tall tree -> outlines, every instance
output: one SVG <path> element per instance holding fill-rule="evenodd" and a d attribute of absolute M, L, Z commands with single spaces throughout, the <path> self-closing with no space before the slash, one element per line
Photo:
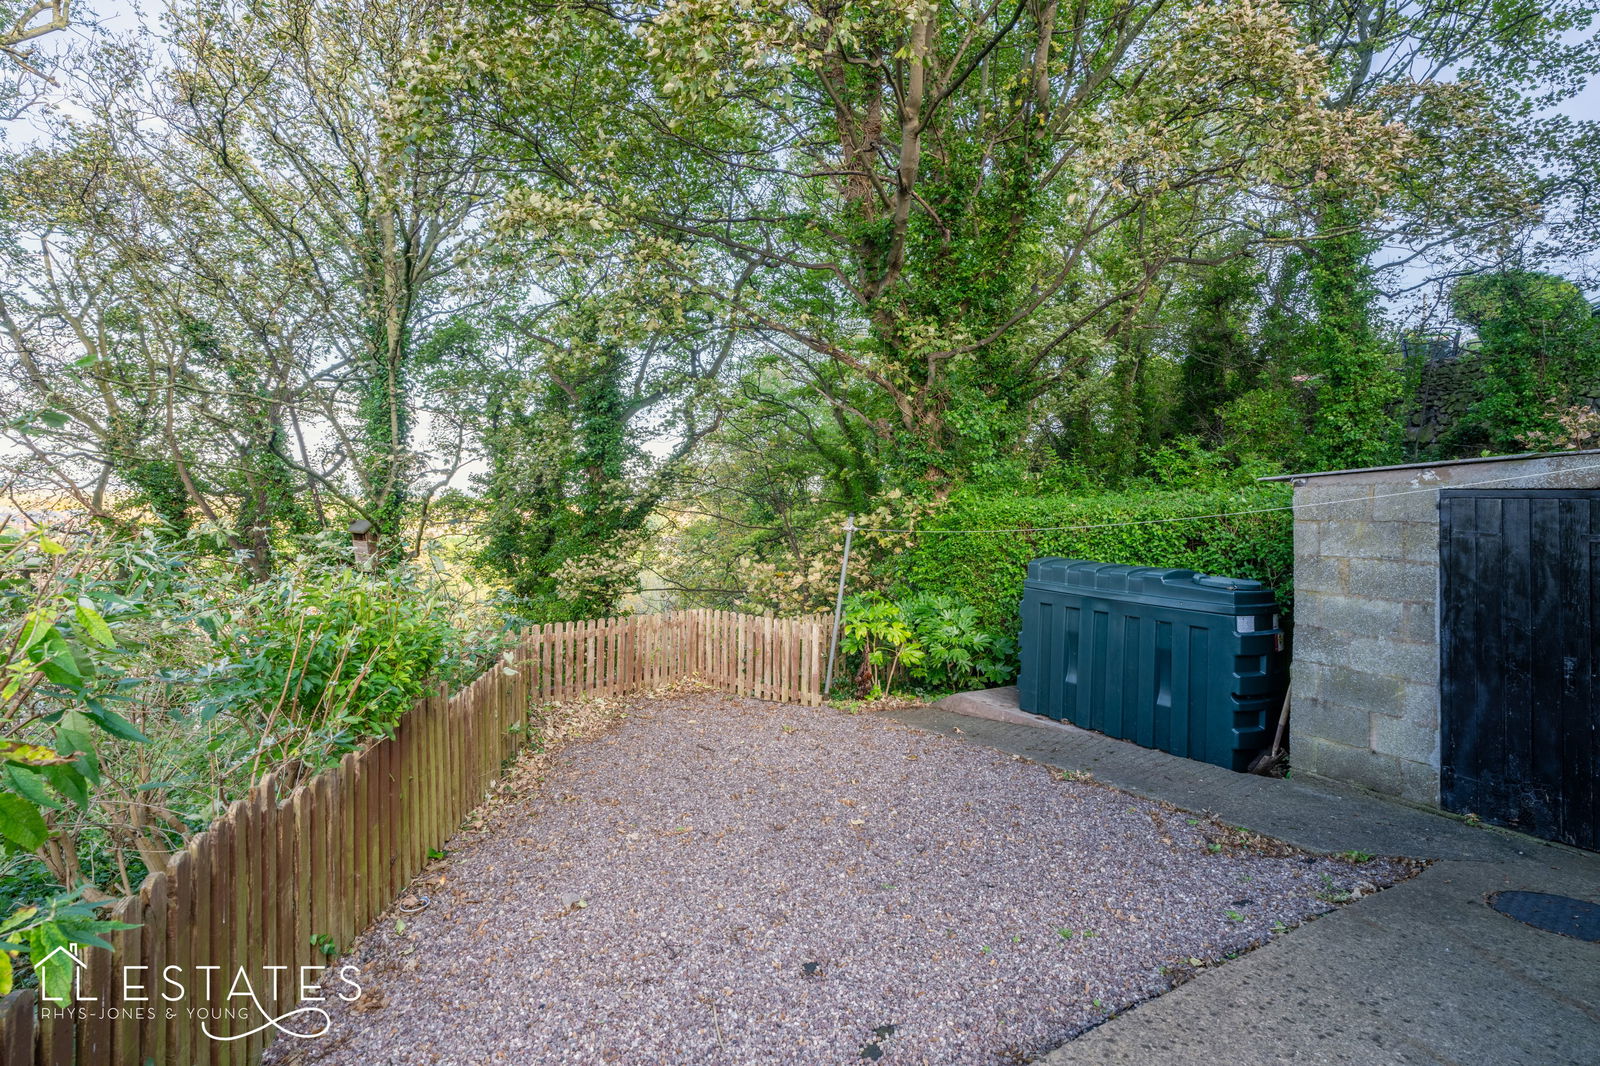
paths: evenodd
<path fill-rule="evenodd" d="M 482 205 L 496 186 L 491 172 L 479 165 L 476 143 L 448 111 L 436 111 L 424 128 L 396 120 L 411 61 L 454 25 L 459 6 L 449 0 L 294 0 L 267 6 L 230 0 L 199 0 L 172 11 L 168 41 L 176 60 L 169 91 L 148 102 L 161 122 L 136 124 L 126 109 L 108 115 L 141 154 L 175 171 L 191 153 L 205 160 L 193 193 L 226 205 L 227 212 L 271 243 L 323 321 L 319 330 L 303 338 L 302 362 L 337 452 L 348 460 L 343 498 L 386 539 L 399 535 L 418 461 L 414 445 L 413 353 L 437 317 L 457 309 L 472 278 L 475 256 L 491 237 L 482 224 Z"/>
<path fill-rule="evenodd" d="M 1180 428 L 1216 448 L 1226 443 L 1225 408 L 1230 401 L 1257 386 L 1261 367 L 1255 332 L 1262 279 L 1260 264 L 1250 257 L 1238 257 L 1223 265 L 1201 271 L 1191 293 L 1178 302 L 1184 329 L 1178 414 Z"/>
<path fill-rule="evenodd" d="M 484 359 L 480 424 L 488 470 L 479 480 L 487 504 L 479 562 L 507 582 L 527 613 L 542 620 L 588 617 L 616 611 L 620 596 L 635 584 L 638 541 L 663 494 L 674 483 L 684 459 L 722 419 L 721 378 L 735 356 L 735 335 L 712 299 L 682 288 L 669 259 L 621 255 L 607 250 L 603 241 L 588 243 L 582 270 L 572 261 L 556 299 L 533 312 L 507 315 L 502 323 L 507 357 L 501 362 Z"/>
<path fill-rule="evenodd" d="M 1312 0 L 1300 8 L 1306 35 L 1330 56 L 1333 80 L 1326 107 L 1374 112 L 1406 124 L 1416 140 L 1407 167 L 1381 197 L 1365 197 L 1353 206 L 1332 198 L 1317 207 L 1332 214 L 1316 232 L 1334 234 L 1357 223 L 1375 247 L 1384 247 L 1379 285 L 1391 290 L 1418 284 L 1418 277 L 1501 263 L 1528 239 L 1530 228 L 1555 220 L 1562 201 L 1588 183 L 1581 143 L 1594 123 L 1576 121 L 1559 107 L 1600 72 L 1600 40 L 1593 27 L 1600 6 L 1589 0 Z M 1339 250 L 1335 241 L 1329 269 L 1361 286 L 1367 263 L 1358 247 Z M 1564 233 L 1570 248 L 1593 242 L 1575 230 Z"/>
<path fill-rule="evenodd" d="M 433 433 L 443 452 L 417 437 L 417 425 L 461 424 L 456 410 L 429 407 L 414 373 L 415 354 L 442 321 L 493 296 L 523 266 L 487 258 L 494 239 L 481 215 L 495 176 L 477 163 L 473 140 L 440 109 L 423 126 L 399 116 L 411 61 L 458 16 L 444 0 L 307 0 L 271 5 L 198 0 L 171 7 L 164 33 L 107 44 L 81 65 L 73 85 L 87 114 L 65 121 L 52 147 L 17 164 L 12 184 L 15 261 L 24 276 L 41 257 L 51 269 L 16 289 L 4 317 L 28 393 L 73 419 L 56 435 L 95 441 L 99 455 L 57 465 L 69 478 L 89 461 L 94 484 L 130 483 L 171 523 L 208 519 L 264 574 L 275 536 L 350 516 L 366 517 L 397 551 L 416 491 L 435 492 L 464 458 L 461 434 Z"/>
<path fill-rule="evenodd" d="M 271 569 L 271 533 L 309 529 L 311 501 L 302 498 L 290 431 L 293 399 L 304 380 L 292 346 L 281 341 L 296 334 L 296 283 L 255 236 L 141 161 L 122 158 L 92 134 L 14 159 L 3 180 L 11 241 L 19 266 L 34 277 L 0 299 L 0 324 L 15 359 L 12 403 L 48 408 L 57 418 L 18 426 L 20 444 L 95 516 L 117 521 L 106 491 L 115 483 L 128 488 L 170 528 L 184 532 L 198 517 L 225 536 L 258 576 Z M 234 302 L 233 291 L 249 291 L 254 300 Z"/>
<path fill-rule="evenodd" d="M 1397 459 L 1400 435 L 1394 410 L 1403 386 L 1393 345 L 1381 338 L 1377 314 L 1380 295 L 1400 296 L 1440 280 L 1521 259 L 1533 242 L 1552 255 L 1591 243 L 1596 231 L 1561 218 L 1562 205 L 1589 185 L 1584 144 L 1589 126 L 1552 111 L 1600 69 L 1600 39 L 1585 35 L 1598 7 L 1585 0 L 1323 0 L 1302 6 L 1305 33 L 1330 55 L 1332 80 L 1327 108 L 1375 113 L 1404 124 L 1413 134 L 1413 151 L 1392 185 L 1374 190 L 1334 172 L 1325 195 L 1312 201 L 1299 258 L 1286 260 L 1306 286 L 1307 319 L 1294 338 L 1296 370 L 1311 381 L 1305 462 L 1335 466 L 1363 465 Z"/>
<path fill-rule="evenodd" d="M 751 283 L 730 306 L 787 361 L 790 378 L 817 389 L 873 446 L 876 464 L 903 480 L 943 481 L 1014 448 L 1034 398 L 1098 358 L 1102 345 L 1138 322 L 1138 309 L 1173 267 L 1193 262 L 1226 233 L 1242 245 L 1272 234 L 1289 207 L 1304 209 L 1327 171 L 1381 187 L 1408 147 L 1405 131 L 1361 110 L 1323 107 L 1330 70 L 1321 56 L 1304 48 L 1290 13 L 1275 3 L 1175 5 L 1159 1 L 1067 6 L 1048 0 L 962 4 L 789 4 L 686 0 L 664 5 L 509 5 L 430 68 L 438 80 L 478 102 L 477 119 L 544 194 L 601 211 L 612 224 L 686 243 L 709 256 L 755 268 Z M 600 138 L 573 122 L 572 108 L 604 116 Z M 575 83 L 576 103 L 551 103 L 551 87 Z M 572 40 L 587 40 L 599 59 L 573 59 Z"/>

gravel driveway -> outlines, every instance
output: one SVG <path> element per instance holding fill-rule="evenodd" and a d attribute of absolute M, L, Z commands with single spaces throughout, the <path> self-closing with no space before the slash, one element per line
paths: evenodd
<path fill-rule="evenodd" d="M 513 797 L 452 843 L 448 861 L 428 875 L 429 907 L 404 919 L 392 910 L 353 949 L 365 993 L 352 1007 L 335 1001 L 331 1034 L 317 1041 L 279 1041 L 268 1061 L 367 1064 L 833 1064 L 870 1062 L 974 1065 L 1025 1062 L 1207 964 L 1262 941 L 1343 899 L 1405 876 L 1401 864 L 1313 858 L 1268 841 L 1246 841 L 1211 822 L 970 744 L 861 715 L 699 694 L 629 702 L 629 717 L 604 735 L 563 748 L 551 764 L 521 770 Z"/>

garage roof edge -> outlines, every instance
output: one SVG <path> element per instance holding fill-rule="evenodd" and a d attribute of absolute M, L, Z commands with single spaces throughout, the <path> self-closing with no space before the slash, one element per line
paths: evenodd
<path fill-rule="evenodd" d="M 1298 481 L 1311 478 L 1392 471 L 1398 471 L 1528 460 L 1600 455 L 1600 448 L 1591 448 L 1558 452 L 1534 452 L 1427 462 L 1419 462 L 1384 466 L 1277 475 L 1255 479 L 1261 482 Z"/>

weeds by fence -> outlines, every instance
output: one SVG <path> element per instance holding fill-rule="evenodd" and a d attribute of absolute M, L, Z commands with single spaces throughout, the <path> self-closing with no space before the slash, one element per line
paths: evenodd
<path fill-rule="evenodd" d="M 256 1062 L 281 1027 L 303 1034 L 321 1027 L 316 1000 L 349 993 L 334 958 L 405 890 L 526 741 L 529 711 L 542 704 L 589 695 L 623 695 L 694 674 L 735 694 L 816 705 L 822 701 L 822 662 L 829 630 L 824 618 L 780 619 L 696 610 L 536 627 L 525 632 L 507 658 L 458 693 L 424 699 L 400 720 L 395 736 L 345 756 L 339 765 L 289 789 L 270 774 L 142 883 L 139 893 L 112 905 L 110 916 L 139 927 L 109 935 L 112 949 L 77 949 L 77 994 L 71 1007 L 52 1007 L 27 988 L 0 999 L 0 1062 L 5 1066 L 242 1066 Z"/>

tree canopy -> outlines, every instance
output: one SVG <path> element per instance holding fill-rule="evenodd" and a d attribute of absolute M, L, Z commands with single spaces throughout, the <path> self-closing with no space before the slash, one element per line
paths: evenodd
<path fill-rule="evenodd" d="M 1592 4 L 1483 0 L 1436 2 L 892 2 L 299 0 L 182 0 L 134 30 L 97 29 L 47 58 L 59 88 L 2 160 L 4 410 L 16 486 L 64 493 L 98 524 L 214 534 L 258 580 L 294 538 L 368 521 L 387 561 L 414 556 L 425 542 L 458 537 L 483 578 L 541 618 L 610 610 L 645 571 L 670 588 L 736 592 L 740 564 L 803 569 L 807 526 L 880 507 L 931 506 L 966 488 L 1090 492 L 1297 466 L 1353 465 L 1551 440 L 1587 397 L 1562 382 L 1590 366 L 1579 289 L 1569 287 L 1560 330 L 1529 327 L 1544 271 L 1593 245 L 1593 125 L 1560 110 L 1596 67 Z M 1412 332 L 1458 329 L 1486 385 L 1457 425 L 1422 442 L 1407 430 L 1420 375 Z M 16 86 L 43 85 L 32 35 L 70 14 L 51 5 L 23 12 L 7 50 Z"/>

